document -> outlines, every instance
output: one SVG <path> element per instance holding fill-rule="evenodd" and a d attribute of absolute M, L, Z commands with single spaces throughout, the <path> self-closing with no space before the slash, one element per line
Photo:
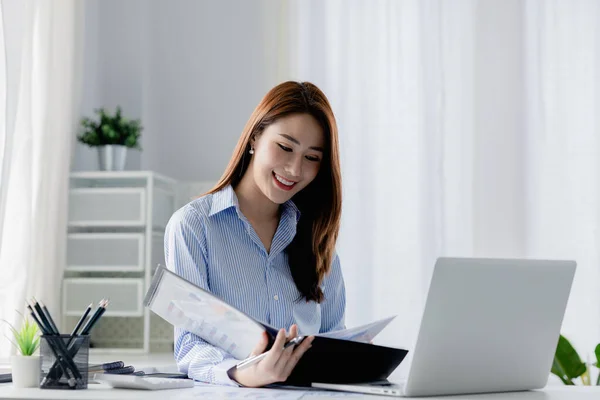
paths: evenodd
<path fill-rule="evenodd" d="M 315 336 L 318 336 L 332 338 L 336 339 L 347 340 L 365 343 L 369 343 L 397 316 L 393 316 L 361 326 L 342 330 L 319 334 Z"/>
<path fill-rule="evenodd" d="M 261 336 L 262 332 L 267 331 L 271 337 L 276 336 L 278 329 L 256 320 L 232 306 L 213 294 L 197 286 L 168 270 L 162 266 L 157 269 L 143 303 L 155 313 L 176 327 L 184 329 L 197 335 L 209 343 L 223 349 L 238 359 L 244 359 L 248 357 Z M 328 338 L 367 343 L 373 340 L 377 334 L 389 324 L 395 317 L 390 317 L 366 325 L 338 331 L 315 335 Z"/>
<path fill-rule="evenodd" d="M 206 398 L 231 399 L 262 400 L 297 400 L 316 397 L 321 398 L 333 397 L 337 398 L 342 397 L 350 397 L 363 398 L 363 394 L 317 390 L 310 388 L 281 389 L 277 388 L 236 388 L 219 386 L 196 382 L 195 388 L 201 389 L 188 392 L 181 391 L 177 398 L 184 399 L 201 397 Z"/>

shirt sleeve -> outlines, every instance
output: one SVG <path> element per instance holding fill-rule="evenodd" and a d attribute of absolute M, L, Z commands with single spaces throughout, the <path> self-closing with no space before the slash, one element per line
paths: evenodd
<path fill-rule="evenodd" d="M 185 206 L 172 216 L 166 228 L 164 241 L 165 259 L 168 269 L 206 290 L 210 290 L 208 286 L 205 225 L 196 210 L 189 206 Z M 195 334 L 175 327 L 175 337 L 174 356 L 180 372 L 187 373 L 190 378 L 207 383 L 234 386 L 240 385 L 228 376 L 227 371 L 240 361 L 225 351 L 208 343 Z"/>
<path fill-rule="evenodd" d="M 320 333 L 335 331 L 345 329 L 345 316 L 346 298 L 345 287 L 340 264 L 339 256 L 335 253 L 330 273 L 325 277 L 323 285 L 324 300 L 321 304 L 321 311 L 322 315 Z"/>

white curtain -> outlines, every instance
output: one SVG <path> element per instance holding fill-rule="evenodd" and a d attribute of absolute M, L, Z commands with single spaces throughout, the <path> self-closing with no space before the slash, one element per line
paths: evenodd
<path fill-rule="evenodd" d="M 593 0 L 554 0 L 538 1 L 530 0 L 525 3 L 525 54 L 527 101 L 526 106 L 527 138 L 525 150 L 527 155 L 525 168 L 527 197 L 527 255 L 534 257 L 575 258 L 579 264 L 562 330 L 583 356 L 592 356 L 595 347 L 600 341 L 600 27 L 600 2 Z"/>
<path fill-rule="evenodd" d="M 593 0 L 559 0 L 516 2 L 441 1 L 435 0 L 371 1 L 349 0 L 345 1 L 289 1 L 284 13 L 290 33 L 279 79 L 313 80 L 329 96 L 339 122 L 344 186 L 343 222 L 339 248 L 348 291 L 347 324 L 352 326 L 395 313 L 400 317 L 376 339 L 381 343 L 412 348 L 434 259 L 440 255 L 576 259 L 579 266 L 562 330 L 585 356 L 600 342 L 600 44 L 600 2 Z M 405 374 L 410 360 L 397 371 L 396 378 Z M 497 30 L 510 30 L 510 35 L 497 34 Z"/>
<path fill-rule="evenodd" d="M 0 28 L 0 277 L 0 318 L 17 326 L 21 321 L 15 310 L 25 313 L 25 300 L 33 296 L 45 303 L 56 319 L 60 320 L 60 289 L 62 281 L 66 228 L 68 177 L 76 115 L 74 111 L 78 97 L 77 83 L 79 59 L 75 50 L 79 41 L 76 28 L 81 20 L 79 7 L 74 0 L 1 0 L 0 5 L 1 19 Z M 0 340 L 0 358 L 5 358 L 14 351 L 8 340 Z M 6 324 L 1 323 L 1 333 L 9 334 Z"/>
<path fill-rule="evenodd" d="M 474 1 L 468 0 L 447 2 L 414 0 L 396 1 L 380 0 L 374 1 L 347 0 L 343 1 L 301 1 L 289 3 L 286 22 L 290 24 L 288 71 L 281 73 L 281 78 L 312 81 L 324 90 L 331 102 L 339 124 L 344 192 L 343 217 L 340 241 L 338 245 L 348 292 L 347 325 L 353 326 L 393 314 L 400 315 L 377 339 L 378 343 L 411 348 L 415 338 L 434 261 L 440 255 L 470 256 L 473 252 L 473 156 L 473 85 Z M 407 362 L 397 370 L 398 377 L 405 374 Z"/>

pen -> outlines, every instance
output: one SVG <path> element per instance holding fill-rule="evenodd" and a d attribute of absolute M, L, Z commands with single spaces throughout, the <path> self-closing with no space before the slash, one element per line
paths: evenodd
<path fill-rule="evenodd" d="M 236 370 L 241 370 L 257 363 L 266 357 L 267 351 L 263 353 L 256 356 L 250 357 L 242 361 L 236 365 Z M 290 340 L 284 345 L 283 349 L 286 349 L 291 346 L 300 344 L 305 337 L 306 336 L 297 336 Z"/>
<path fill-rule="evenodd" d="M 88 367 L 88 371 L 97 370 L 108 370 L 121 368 L 125 367 L 125 366 L 124 362 L 120 361 L 114 361 L 116 362 L 112 362 L 94 365 L 89 365 Z"/>

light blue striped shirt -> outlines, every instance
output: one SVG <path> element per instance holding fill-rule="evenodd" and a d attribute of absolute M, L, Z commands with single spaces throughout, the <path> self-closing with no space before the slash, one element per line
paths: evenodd
<path fill-rule="evenodd" d="M 281 217 L 269 253 L 245 216 L 241 213 L 235 192 L 230 185 L 221 191 L 201 197 L 189 203 L 174 213 L 169 222 L 165 234 L 165 260 L 168 268 L 197 285 L 208 290 L 254 318 L 275 327 L 287 329 L 296 322 L 301 334 L 313 334 L 343 329 L 345 310 L 345 289 L 338 256 L 334 257 L 330 274 L 325 277 L 321 285 L 325 298 L 320 304 L 313 301 L 297 300 L 300 296 L 291 274 L 285 250 L 294 237 L 300 212 L 291 200 L 282 205 Z M 236 385 L 227 375 L 227 371 L 239 361 L 223 350 L 211 345 L 192 333 L 176 328 L 174 354 L 180 371 L 186 373 L 193 379 L 209 383 Z"/>

